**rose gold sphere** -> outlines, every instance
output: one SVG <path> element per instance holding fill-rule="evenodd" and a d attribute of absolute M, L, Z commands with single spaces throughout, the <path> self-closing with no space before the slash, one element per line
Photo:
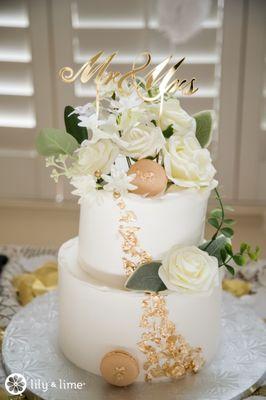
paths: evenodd
<path fill-rule="evenodd" d="M 137 175 L 131 183 L 138 187 L 136 189 L 131 191 L 133 193 L 141 195 L 146 195 L 150 197 L 155 196 L 164 192 L 166 188 L 167 184 L 167 177 L 164 169 L 161 165 L 154 161 L 147 159 L 141 159 L 131 166 L 128 172 L 128 175 L 135 174 Z"/>

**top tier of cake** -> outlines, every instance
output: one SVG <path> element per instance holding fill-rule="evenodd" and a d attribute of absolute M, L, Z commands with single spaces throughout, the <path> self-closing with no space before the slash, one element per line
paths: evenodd
<path fill-rule="evenodd" d="M 81 204 L 79 235 L 79 263 L 90 275 L 108 285 L 119 287 L 124 285 L 126 274 L 126 265 L 130 265 L 131 256 L 134 252 L 139 262 L 150 256 L 154 260 L 159 259 L 173 246 L 177 244 L 188 245 L 199 245 L 203 239 L 207 204 L 210 193 L 209 189 L 187 189 L 172 193 L 168 193 L 160 198 L 144 198 L 130 193 L 125 197 L 115 198 L 111 193 L 103 192 L 103 197 L 101 203 L 83 200 Z"/>

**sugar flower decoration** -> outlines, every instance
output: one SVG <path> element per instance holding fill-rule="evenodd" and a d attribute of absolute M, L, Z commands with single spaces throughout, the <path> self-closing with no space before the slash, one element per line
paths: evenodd
<path fill-rule="evenodd" d="M 129 175 L 128 176 L 124 170 L 118 169 L 114 164 L 111 168 L 111 175 L 102 175 L 102 177 L 106 183 L 104 186 L 104 190 L 111 192 L 117 192 L 121 194 L 121 195 L 125 195 L 128 191 L 133 190 L 135 190 L 137 187 L 131 183 L 134 179 L 135 178 L 135 174 Z"/>
<path fill-rule="evenodd" d="M 73 114 L 85 115 L 89 116 L 95 112 L 95 106 L 91 103 L 87 103 L 84 105 L 78 106 L 74 108 L 74 112 L 73 110 L 69 115 L 69 116 Z"/>
<path fill-rule="evenodd" d="M 82 176 L 76 176 L 72 178 L 70 182 L 76 189 L 73 191 L 71 193 L 80 197 L 79 201 L 79 205 L 83 200 L 87 200 L 90 202 L 94 202 L 95 200 L 100 201 L 102 192 L 101 190 L 97 190 L 97 186 L 96 179 L 94 176 L 90 175 L 84 175 Z"/>
<path fill-rule="evenodd" d="M 127 110 L 129 110 L 133 108 L 138 106 L 143 103 L 143 100 L 140 98 L 135 90 L 133 90 L 129 95 L 121 96 L 120 97 L 118 101 L 116 100 L 112 101 L 111 104 L 114 109 L 116 109 L 117 114 L 119 114 Z"/>

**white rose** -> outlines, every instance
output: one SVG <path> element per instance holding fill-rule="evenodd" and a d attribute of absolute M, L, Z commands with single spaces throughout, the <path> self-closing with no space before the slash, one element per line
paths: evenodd
<path fill-rule="evenodd" d="M 152 117 L 148 112 L 141 107 L 134 107 L 136 108 L 127 109 L 122 112 L 119 118 L 119 124 L 118 126 L 121 131 L 125 131 L 130 129 L 140 123 L 144 124 L 146 123 L 150 123 L 153 118 Z"/>
<path fill-rule="evenodd" d="M 181 108 L 179 100 L 171 98 L 164 102 L 163 107 L 162 115 L 160 120 L 160 124 L 163 131 L 170 125 L 173 125 L 173 127 L 175 134 L 183 136 L 190 135 L 195 135 L 196 127 L 196 122 L 194 118 L 189 115 L 186 111 Z"/>
<path fill-rule="evenodd" d="M 173 126 L 174 132 L 177 135 L 184 136 L 188 135 L 195 136 L 196 128 L 196 123 L 195 119 L 188 114 L 180 105 L 179 99 L 171 98 L 163 102 L 163 108 L 161 117 L 158 125 L 160 125 L 162 130 L 166 129 L 171 125 Z M 142 111 L 149 115 L 150 120 L 159 121 L 160 103 L 146 103 L 141 106 Z"/>
<path fill-rule="evenodd" d="M 119 151 L 118 147 L 110 140 L 101 140 L 95 143 L 91 143 L 89 140 L 85 140 L 82 144 L 80 148 L 76 151 L 78 159 L 74 168 L 76 170 L 75 175 L 81 174 L 84 175 L 91 174 L 89 175 L 94 175 L 96 171 L 100 171 L 100 173 L 109 173 L 112 165 L 118 155 Z"/>
<path fill-rule="evenodd" d="M 182 187 L 196 187 L 209 186 L 211 183 L 216 172 L 211 159 L 209 151 L 206 149 L 201 147 L 197 139 L 191 136 L 185 137 L 174 135 L 172 135 L 167 142 L 164 151 L 164 163 L 167 176 L 175 184 Z"/>
<path fill-rule="evenodd" d="M 218 264 L 218 260 L 214 257 L 194 246 L 183 247 L 179 245 L 176 245 L 170 250 L 164 258 L 162 265 L 159 270 L 159 276 L 169 290 L 185 292 L 208 292 L 210 289 L 219 284 Z"/>
<path fill-rule="evenodd" d="M 122 139 L 124 143 L 123 148 L 123 154 L 131 157 L 137 159 L 141 159 L 145 158 L 149 156 L 153 157 L 161 150 L 165 143 L 165 139 L 160 128 L 155 126 L 154 126 L 153 122 L 149 124 L 138 124 L 134 127 L 130 128 L 122 133 Z"/>

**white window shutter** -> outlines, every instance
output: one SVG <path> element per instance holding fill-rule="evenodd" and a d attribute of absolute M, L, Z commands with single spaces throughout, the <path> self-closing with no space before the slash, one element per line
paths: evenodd
<path fill-rule="evenodd" d="M 55 56 L 57 69 L 67 65 L 74 67 L 76 71 L 93 55 L 103 49 L 107 55 L 118 50 L 119 52 L 112 63 L 111 69 L 123 72 L 129 70 L 137 54 L 146 50 L 151 52 L 154 65 L 171 54 L 175 55 L 173 62 L 185 56 L 187 60 L 180 70 L 180 74 L 187 78 L 196 77 L 199 90 L 195 96 L 182 98 L 182 104 L 189 112 L 194 113 L 202 109 L 210 109 L 214 108 L 218 111 L 219 105 L 221 46 L 221 34 L 223 23 L 223 0 L 212 0 L 212 7 L 210 16 L 204 23 L 201 31 L 185 43 L 174 47 L 157 29 L 158 23 L 156 13 L 156 0 L 139 0 L 132 2 L 117 0 L 108 1 L 104 0 L 67 0 L 63 9 L 59 2 L 53 1 L 53 20 L 55 44 Z M 82 104 L 93 99 L 95 92 L 94 84 L 82 84 L 77 81 L 74 85 L 62 84 L 59 80 L 56 84 L 58 89 L 58 109 L 61 113 L 58 117 L 60 125 L 64 125 L 62 115 L 64 105 L 69 104 L 75 105 Z M 64 196 L 68 199 L 70 190 L 65 186 Z"/>
<path fill-rule="evenodd" d="M 246 27 L 246 36 L 245 69 L 243 77 L 243 98 L 241 128 L 241 141 L 239 141 L 239 151 L 238 192 L 239 200 L 246 202 L 258 203 L 266 200 L 266 128 L 265 124 L 266 120 L 266 26 L 266 2 L 258 0 L 251 0 L 245 3 L 247 16 Z"/>
<path fill-rule="evenodd" d="M 208 20 L 204 22 L 203 28 L 200 32 L 185 43 L 174 47 L 165 36 L 157 30 L 156 0 L 140 0 L 132 2 L 126 2 L 122 0 L 114 0 L 110 2 L 103 0 L 97 1 L 76 0 L 72 2 L 73 59 L 77 68 L 87 61 L 91 56 L 100 50 L 104 50 L 107 54 L 119 50 L 118 56 L 112 61 L 112 68 L 123 72 L 129 69 L 137 54 L 146 50 L 152 53 L 153 62 L 157 64 L 170 54 L 174 54 L 174 61 L 186 56 L 185 64 L 180 69 L 180 74 L 188 78 L 196 76 L 200 91 L 194 96 L 183 98 L 184 107 L 190 112 L 195 112 L 205 108 L 213 108 L 215 99 L 219 96 L 219 75 L 216 67 L 220 65 L 220 48 L 219 37 L 222 24 L 222 15 L 223 1 L 212 0 L 212 11 Z M 93 85 L 83 85 L 77 82 L 75 86 L 75 94 L 77 98 L 85 99 L 94 95 Z"/>
<path fill-rule="evenodd" d="M 44 169 L 43 158 L 41 162 L 34 148 L 35 137 L 40 127 L 52 125 L 52 108 L 54 97 L 51 90 L 50 50 L 49 45 L 47 15 L 47 2 L 39 0 L 1 0 L 0 5 L 0 134 L 0 167 L 1 197 L 28 197 L 33 198 L 46 197 L 54 197 L 55 187 L 51 184 L 48 174 Z"/>
<path fill-rule="evenodd" d="M 174 46 L 157 30 L 156 0 L 136 0 L 132 2 L 121 0 L 21 0 L 0 0 L 0 168 L 1 196 L 8 197 L 71 198 L 69 183 L 61 182 L 56 186 L 49 178 L 49 170 L 45 169 L 43 158 L 37 157 L 33 142 L 38 131 L 44 126 L 64 127 L 63 111 L 66 105 L 80 105 L 93 99 L 95 88 L 89 84 L 66 84 L 59 80 L 58 72 L 61 67 L 70 66 L 76 70 L 100 49 L 109 54 L 117 49 L 119 53 L 112 64 L 112 70 L 128 71 L 138 52 L 151 51 L 154 63 L 158 63 L 171 53 L 176 61 L 185 55 L 186 61 L 180 69 L 180 74 L 186 78 L 196 77 L 199 90 L 194 96 L 182 97 L 182 106 L 192 114 L 202 109 L 214 108 L 219 118 L 218 125 L 211 149 L 215 160 L 223 193 L 229 200 L 254 202 L 266 199 L 265 175 L 266 171 L 266 118 L 266 96 L 265 57 L 265 37 L 263 19 L 266 3 L 260 0 L 211 0 L 212 6 L 211 14 L 203 24 L 202 30 L 185 43 Z"/>

